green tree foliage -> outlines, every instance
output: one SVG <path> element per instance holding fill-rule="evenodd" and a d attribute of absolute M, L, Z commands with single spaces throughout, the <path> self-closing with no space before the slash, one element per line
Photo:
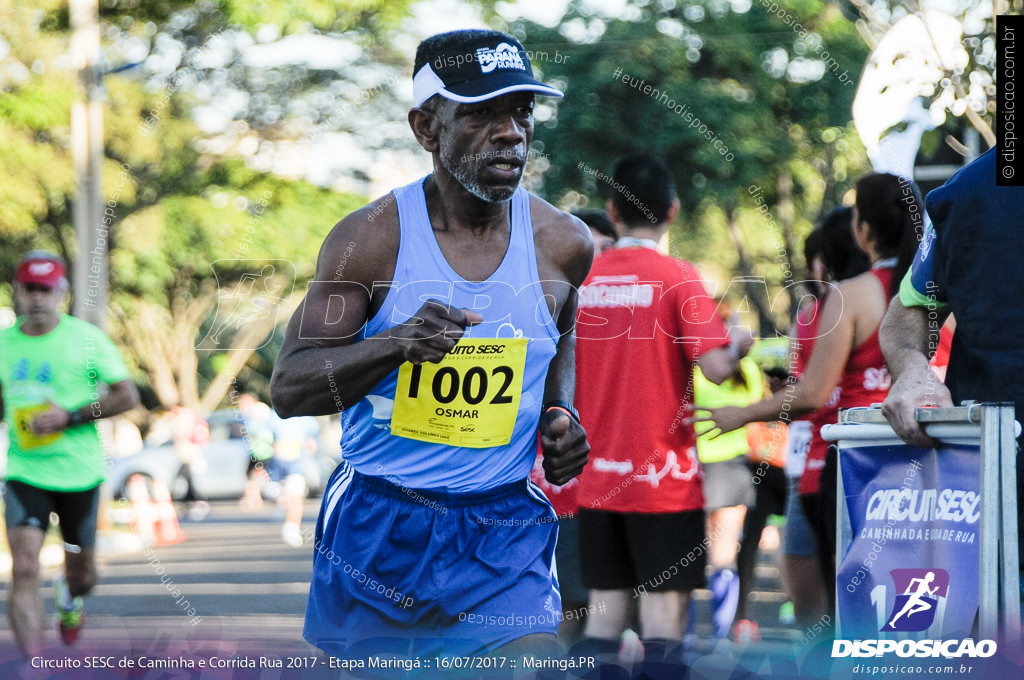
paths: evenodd
<path fill-rule="evenodd" d="M 41 231 L 45 243 L 51 247 L 57 247 L 58 226 L 70 220 L 70 197 L 74 191 L 75 177 L 70 161 L 68 118 L 75 85 L 72 73 L 52 66 L 52 55 L 66 51 L 66 42 L 38 30 L 38 9 L 24 4 L 0 1 L 0 13 L 4 26 L 0 36 L 0 169 L 0 232 L 4 246 L 0 251 L 0 272 L 5 274 L 2 278 L 3 302 L 10 303 L 10 285 L 15 265 L 22 253 L 36 243 Z"/>
<path fill-rule="evenodd" d="M 512 28 L 527 38 L 529 50 L 551 55 L 538 63 L 546 78 L 564 84 L 566 94 L 548 120 L 538 125 L 538 144 L 551 166 L 543 175 L 543 190 L 567 208 L 585 201 L 600 205 L 612 194 L 608 185 L 580 168 L 580 163 L 609 174 L 616 158 L 641 151 L 657 152 L 673 167 L 683 209 L 680 223 L 671 236 L 678 254 L 705 264 L 724 282 L 738 274 L 747 277 L 764 276 L 777 290 L 789 270 L 797 281 L 802 277 L 802 239 L 820 212 L 836 206 L 861 165 L 849 116 L 857 74 L 868 51 L 852 24 L 833 6 L 816 2 L 782 0 L 782 17 L 757 1 L 746 11 L 734 11 L 729 3 L 709 0 L 700 2 L 634 3 L 618 19 L 593 15 L 584 5 L 573 3 L 559 27 L 549 28 L 521 22 Z M 792 305 L 786 298 L 771 311 L 763 285 L 752 284 L 745 290 L 765 334 L 786 326 Z M 760 187 L 778 231 L 773 231 L 751 196 L 751 187 Z M 556 51 L 570 58 L 556 61 Z"/>
<path fill-rule="evenodd" d="M 973 0 L 955 0 L 942 6 L 941 11 L 947 13 L 961 23 L 963 30 L 961 45 L 963 60 L 944 53 L 938 66 L 943 73 L 934 86 L 924 88 L 921 94 L 922 103 L 940 119 L 946 114 L 956 121 L 946 127 L 962 129 L 969 126 L 975 129 L 985 141 L 985 147 L 994 145 L 996 140 L 993 128 L 996 105 L 996 52 L 995 15 L 1020 14 L 1024 5 L 1019 0 L 978 3 Z M 876 45 L 895 24 L 911 15 L 921 16 L 926 7 L 921 2 L 897 0 L 878 0 L 869 3 L 864 0 L 852 0 L 844 5 L 844 10 L 870 45 Z M 963 139 L 948 138 L 940 141 L 949 144 L 959 153 L 964 154 Z M 932 134 L 921 145 L 931 147 L 926 153 L 934 154 L 937 134 Z M 908 67 L 902 62 L 906 55 L 898 55 L 893 64 L 896 69 Z"/>
<path fill-rule="evenodd" d="M 109 209 L 104 219 L 110 251 L 110 333 L 124 350 L 138 382 L 149 385 L 162 405 L 178 403 L 207 412 L 218 405 L 255 350 L 266 344 L 277 323 L 287 319 L 312 274 L 316 249 L 334 222 L 362 203 L 362 199 L 256 171 L 241 160 L 200 152 L 202 136 L 191 118 L 196 73 L 185 65 L 160 83 L 138 78 L 137 69 L 104 76 L 102 83 L 104 126 L 103 195 Z M 0 132 L 0 280 L 11 281 L 18 258 L 31 247 L 49 247 L 65 255 L 72 268 L 91 264 L 76 251 L 70 215 L 77 184 L 71 156 L 70 110 L 78 88 L 77 74 L 69 67 L 66 5 L 47 0 L 31 8 L 24 3 L 0 2 L 4 28 L 0 42 Z M 144 36 L 168 36 L 184 27 L 206 36 L 222 29 L 233 16 L 207 4 L 205 15 L 183 3 L 104 6 L 104 34 L 115 39 L 105 45 L 109 55 L 118 55 L 124 41 Z M 10 287 L 0 288 L 0 303 L 10 303 Z M 219 329 L 216 342 L 204 337 Z"/>
<path fill-rule="evenodd" d="M 115 289 L 111 304 L 118 326 L 162 404 L 181 402 L 204 413 L 216 407 L 228 391 L 235 376 L 246 373 L 246 362 L 295 308 L 313 274 L 315 251 L 335 221 L 361 205 L 362 199 L 255 172 L 239 161 L 227 161 L 200 172 L 194 181 L 203 187 L 200 194 L 165 195 L 160 202 L 127 216 L 120 224 L 120 246 L 111 254 L 112 283 Z"/>

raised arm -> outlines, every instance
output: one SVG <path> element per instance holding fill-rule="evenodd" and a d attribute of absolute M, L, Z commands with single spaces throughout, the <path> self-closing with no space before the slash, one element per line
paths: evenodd
<path fill-rule="evenodd" d="M 855 326 L 858 311 L 857 304 L 862 282 L 851 281 L 838 286 L 823 305 L 820 332 L 802 378 L 769 398 L 746 407 L 724 407 L 711 410 L 711 417 L 697 418 L 692 422 L 713 422 L 723 433 L 737 429 L 751 422 L 769 422 L 777 420 L 790 420 L 811 412 L 824 405 L 839 381 L 854 344 Z"/>
<path fill-rule="evenodd" d="M 593 257 L 593 245 L 589 229 L 575 218 L 563 215 L 557 218 L 557 230 L 562 235 L 557 238 L 540 238 L 537 247 L 543 249 L 551 266 L 560 272 L 559 280 L 547 282 L 565 290 L 565 296 L 558 312 L 557 323 L 560 336 L 555 355 L 549 367 L 545 388 L 544 403 L 561 402 L 572 405 L 575 393 L 575 322 L 578 299 L 578 289 L 589 271 Z M 586 440 L 586 432 L 576 420 L 560 410 L 553 409 L 542 414 L 539 424 L 546 479 L 552 484 L 563 485 L 581 473 L 587 461 L 590 448 Z"/>
<path fill-rule="evenodd" d="M 480 322 L 480 316 L 467 310 L 453 309 L 435 301 L 425 303 L 409 321 L 359 342 L 359 333 L 387 294 L 388 287 L 374 282 L 390 282 L 394 276 L 399 234 L 397 210 L 387 197 L 346 217 L 327 235 L 318 259 L 315 281 L 310 283 L 305 297 L 290 322 L 272 377 L 271 394 L 275 409 L 284 418 L 301 415 L 325 415 L 346 409 L 365 397 L 372 388 L 404 362 L 437 362 L 455 345 L 467 325 Z M 368 219 L 375 209 L 380 217 L 373 221 Z"/>

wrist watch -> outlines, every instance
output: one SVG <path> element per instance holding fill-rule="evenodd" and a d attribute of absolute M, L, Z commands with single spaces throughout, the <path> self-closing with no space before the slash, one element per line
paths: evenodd
<path fill-rule="evenodd" d="M 556 408 L 565 412 L 573 418 L 578 423 L 580 423 L 580 419 L 578 411 L 572 405 L 567 402 L 559 400 L 552 400 L 544 404 L 542 408 L 542 415 L 552 408 Z"/>
<path fill-rule="evenodd" d="M 71 427 L 83 425 L 88 422 L 86 413 L 81 409 L 77 409 L 69 413 L 67 426 Z"/>

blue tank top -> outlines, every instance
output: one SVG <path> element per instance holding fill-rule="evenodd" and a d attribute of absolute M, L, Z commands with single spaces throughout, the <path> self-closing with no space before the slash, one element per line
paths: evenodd
<path fill-rule="evenodd" d="M 484 282 L 470 282 L 458 275 L 444 257 L 430 225 L 423 188 L 424 178 L 393 191 L 400 220 L 400 240 L 394 279 L 380 309 L 360 331 L 359 342 L 409 320 L 426 300 L 432 299 L 480 313 L 484 321 L 466 330 L 465 338 L 527 338 L 527 346 L 522 391 L 509 445 L 476 448 L 421 441 L 391 434 L 391 421 L 399 370 L 393 372 L 374 387 L 366 397 L 342 413 L 342 456 L 360 473 L 382 477 L 403 487 L 464 492 L 480 491 L 528 478 L 536 454 L 538 422 L 549 364 L 555 353 L 559 334 L 540 285 L 528 193 L 520 187 L 511 198 L 511 236 L 506 254 L 495 272 Z"/>

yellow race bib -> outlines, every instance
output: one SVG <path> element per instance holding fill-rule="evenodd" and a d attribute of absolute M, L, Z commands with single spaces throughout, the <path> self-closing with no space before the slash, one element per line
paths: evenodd
<path fill-rule="evenodd" d="M 467 339 L 463 338 L 439 363 L 414 364 L 407 362 L 400 366 L 391 425 L 391 434 L 417 440 L 463 447 L 484 448 L 509 444 L 518 413 L 522 389 L 528 338 Z"/>
<path fill-rule="evenodd" d="M 61 436 L 61 432 L 40 435 L 35 433 L 31 428 L 31 421 L 35 414 L 49 410 L 50 406 L 46 403 L 25 407 L 15 408 L 13 412 L 14 422 L 20 448 L 24 450 L 46 445 L 55 441 Z"/>

